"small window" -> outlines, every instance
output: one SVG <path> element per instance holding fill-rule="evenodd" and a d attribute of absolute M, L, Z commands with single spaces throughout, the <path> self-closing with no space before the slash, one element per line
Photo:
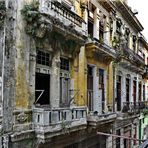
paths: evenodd
<path fill-rule="evenodd" d="M 145 118 L 143 118 L 143 125 L 145 122 Z"/>
<path fill-rule="evenodd" d="M 60 68 L 63 70 L 69 71 L 70 69 L 69 60 L 65 58 L 61 58 L 60 61 L 61 59 Z"/>
<path fill-rule="evenodd" d="M 136 41 L 137 39 L 135 35 L 133 35 L 133 49 L 135 52 L 136 48 Z"/>
<path fill-rule="evenodd" d="M 48 52 L 44 51 L 42 51 L 38 50 L 37 53 L 37 59 L 36 57 L 37 64 L 46 65 L 46 66 L 50 66 L 50 54 Z"/>

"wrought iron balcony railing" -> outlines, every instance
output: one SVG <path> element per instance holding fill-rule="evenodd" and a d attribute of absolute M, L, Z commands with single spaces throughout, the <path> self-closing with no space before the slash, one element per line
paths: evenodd
<path fill-rule="evenodd" d="M 147 104 L 146 105 L 146 101 L 141 101 L 137 102 L 123 102 L 123 106 L 122 111 L 123 113 L 130 112 L 134 112 L 132 113 L 137 112 L 138 112 L 146 108 Z"/>

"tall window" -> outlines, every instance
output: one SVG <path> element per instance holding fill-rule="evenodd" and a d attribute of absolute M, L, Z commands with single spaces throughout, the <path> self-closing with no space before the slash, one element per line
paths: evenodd
<path fill-rule="evenodd" d="M 102 14 L 101 18 L 99 22 L 99 39 L 102 44 L 104 41 L 104 29 L 106 21 L 106 16 Z"/>
<path fill-rule="evenodd" d="M 110 41 L 112 41 L 113 28 L 113 21 L 110 17 Z"/>
<path fill-rule="evenodd" d="M 137 36 L 133 35 L 133 50 L 136 51 L 136 37 Z"/>
<path fill-rule="evenodd" d="M 94 12 L 96 8 L 95 7 L 92 3 L 89 3 L 89 7 L 88 16 L 88 35 L 92 38 L 93 38 L 94 28 Z"/>
<path fill-rule="evenodd" d="M 143 85 L 143 101 L 145 101 L 145 85 Z"/>
<path fill-rule="evenodd" d="M 93 111 L 93 67 L 92 67 L 88 65 L 87 68 L 88 71 L 87 76 L 87 104 L 90 111 Z"/>
<path fill-rule="evenodd" d="M 103 69 L 99 69 L 99 89 L 101 94 L 100 94 L 102 98 L 101 97 L 102 101 L 101 99 L 102 103 L 102 113 L 104 113 L 105 107 L 105 97 L 104 84 L 104 70 Z"/>
<path fill-rule="evenodd" d="M 122 22 L 120 18 L 117 18 L 116 23 L 116 33 L 119 35 L 121 35 L 121 30 Z"/>
<path fill-rule="evenodd" d="M 70 64 L 69 60 L 65 58 L 61 58 L 60 69 L 61 70 L 60 73 L 60 106 L 63 107 L 69 106 L 70 100 L 70 72 L 69 74 L 70 68 Z"/>
<path fill-rule="evenodd" d="M 125 34 L 126 46 L 129 47 L 129 37 L 130 39 L 129 35 L 130 37 L 130 32 L 129 28 L 126 28 L 125 30 Z"/>
<path fill-rule="evenodd" d="M 126 78 L 126 101 L 129 102 L 130 94 L 130 79 L 128 78 Z"/>
<path fill-rule="evenodd" d="M 141 86 L 142 88 L 141 83 L 140 81 L 139 84 L 139 98 L 138 98 L 140 102 L 142 100 L 141 91 Z"/>
<path fill-rule="evenodd" d="M 36 60 L 37 64 L 46 65 L 46 66 L 50 66 L 51 57 L 49 53 L 45 51 L 42 51 L 38 50 L 37 52 L 37 56 Z"/>
<path fill-rule="evenodd" d="M 136 95 L 137 85 L 136 87 L 137 81 L 135 80 L 133 80 L 133 100 L 135 105 L 136 103 Z"/>
<path fill-rule="evenodd" d="M 37 65 L 37 71 L 35 77 L 35 104 L 42 105 L 49 105 L 50 103 L 50 75 L 48 71 L 49 71 L 50 67 L 49 67 L 51 63 L 51 55 L 46 51 L 44 51 L 38 50 L 37 53 L 36 61 Z M 45 67 L 46 65 L 46 69 Z"/>
<path fill-rule="evenodd" d="M 116 88 L 117 98 L 116 97 L 117 104 L 117 111 L 121 111 L 121 76 L 118 75 L 117 78 L 116 84 L 117 90 Z"/>

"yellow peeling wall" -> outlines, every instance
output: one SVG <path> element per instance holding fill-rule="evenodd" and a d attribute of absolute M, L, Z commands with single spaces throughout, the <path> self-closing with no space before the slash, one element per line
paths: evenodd
<path fill-rule="evenodd" d="M 87 52 L 85 48 L 83 46 L 80 51 L 79 58 L 79 63 L 78 80 L 78 87 L 79 91 L 78 100 L 76 102 L 77 105 L 87 105 L 87 64 L 91 64 L 97 66 L 97 68 L 99 68 L 104 69 L 107 73 L 107 88 L 106 86 L 107 92 L 107 105 L 113 106 L 113 73 L 112 62 L 111 64 L 107 64 L 108 62 L 106 61 L 102 62 L 98 62 L 100 61 L 94 59 L 92 52 Z M 91 48 L 88 50 L 92 50 Z"/>
<path fill-rule="evenodd" d="M 15 107 L 17 109 L 28 109 L 29 107 L 29 84 L 28 86 L 29 73 L 25 73 L 29 70 L 29 65 L 27 64 L 28 58 L 26 54 L 26 49 L 28 49 L 27 44 L 24 26 L 24 22 L 23 18 L 21 14 L 21 10 L 22 10 L 24 5 L 27 3 L 29 4 L 29 3 L 34 0 L 21 0 L 18 5 L 18 8 L 16 24 L 16 63 L 15 69 L 16 73 L 16 90 Z"/>

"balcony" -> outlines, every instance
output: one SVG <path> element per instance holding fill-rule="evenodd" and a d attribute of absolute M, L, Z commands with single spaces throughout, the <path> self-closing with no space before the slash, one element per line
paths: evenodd
<path fill-rule="evenodd" d="M 86 43 L 86 49 L 88 49 L 88 51 L 91 51 L 95 53 L 95 55 L 99 55 L 100 57 L 98 58 L 101 58 L 101 56 L 104 60 L 104 58 L 107 59 L 111 60 L 116 58 L 117 56 L 115 49 L 114 49 L 108 45 L 104 43 L 98 43 L 100 42 L 93 40 L 95 41 L 90 41 Z"/>
<path fill-rule="evenodd" d="M 74 12 L 75 11 L 71 8 L 66 7 L 62 2 L 63 1 L 57 0 L 39 0 L 40 4 L 39 6 L 39 10 L 44 17 L 44 19 L 50 23 L 53 27 L 54 29 L 59 30 L 62 34 L 62 32 L 65 33 L 72 34 L 76 37 L 79 38 L 83 38 L 83 36 L 86 36 L 86 24 L 84 20 Z"/>
<path fill-rule="evenodd" d="M 66 132 L 76 131 L 81 129 L 85 129 L 87 124 L 86 119 L 86 108 L 84 107 L 65 108 L 50 109 L 48 108 L 39 108 L 39 107 L 33 109 L 33 120 L 35 131 L 40 138 L 44 139 L 46 138 L 45 135 L 52 136 L 53 136 Z"/>
<path fill-rule="evenodd" d="M 144 67 L 145 63 L 144 59 L 141 57 L 136 53 L 135 52 L 124 45 L 122 46 L 122 50 L 118 51 L 119 58 L 120 56 L 122 59 L 120 63 L 121 66 L 122 64 L 122 66 L 131 70 L 139 72 L 139 71 L 143 72 L 144 71 Z"/>
<path fill-rule="evenodd" d="M 89 113 L 87 117 L 88 125 L 97 127 L 97 126 L 105 124 L 108 124 L 114 122 L 117 116 L 117 114 L 113 112 L 103 113 L 99 115 L 97 112 L 91 112 L 90 115 Z"/>
<path fill-rule="evenodd" d="M 123 105 L 122 112 L 125 113 L 133 114 L 138 113 L 144 109 L 146 108 L 146 102 L 142 101 L 138 101 L 140 102 L 123 102 Z"/>

